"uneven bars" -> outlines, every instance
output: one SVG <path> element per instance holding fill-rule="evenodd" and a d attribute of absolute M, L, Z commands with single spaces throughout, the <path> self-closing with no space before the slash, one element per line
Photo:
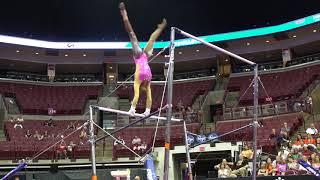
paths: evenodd
<path fill-rule="evenodd" d="M 188 33 L 177 28 L 175 28 L 179 33 L 185 36 L 196 40 L 204 44 L 205 45 L 210 47 L 216 50 L 231 56 L 244 62 L 251 65 L 255 65 L 256 63 L 246 59 L 233 53 L 221 48 L 217 46 L 207 42 L 195 36 Z"/>
<path fill-rule="evenodd" d="M 132 114 L 126 111 L 117 110 L 109 108 L 102 107 L 96 106 L 91 106 L 94 108 L 98 109 L 102 111 L 112 112 L 114 113 L 126 115 L 131 116 L 133 115 Z M 167 120 L 167 118 L 166 117 L 154 116 L 152 116 L 148 117 L 152 119 Z M 146 116 L 142 114 L 135 113 L 133 116 L 137 117 L 141 117 L 142 118 Z M 182 119 L 172 118 L 171 117 L 171 121 L 175 121 L 179 122 L 183 120 Z"/>

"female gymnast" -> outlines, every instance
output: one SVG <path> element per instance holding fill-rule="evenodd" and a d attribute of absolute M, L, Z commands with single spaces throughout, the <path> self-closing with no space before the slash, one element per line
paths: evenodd
<path fill-rule="evenodd" d="M 159 36 L 167 24 L 166 19 L 162 20 L 161 24 L 158 24 L 157 29 L 152 33 L 146 46 L 142 51 L 137 38 L 130 23 L 124 3 L 122 2 L 119 6 L 120 12 L 123 19 L 124 25 L 126 30 L 129 35 L 130 40 L 132 44 L 133 57 L 136 67 L 134 78 L 134 97 L 132 101 L 131 107 L 129 111 L 132 115 L 135 113 L 136 106 L 138 102 L 139 98 L 140 88 L 145 91 L 147 96 L 145 113 L 142 113 L 146 116 L 150 114 L 150 110 L 152 105 L 152 96 L 151 91 L 150 84 L 152 77 L 151 69 L 148 64 L 148 58 L 152 55 L 153 49 L 153 45 L 156 40 Z"/>

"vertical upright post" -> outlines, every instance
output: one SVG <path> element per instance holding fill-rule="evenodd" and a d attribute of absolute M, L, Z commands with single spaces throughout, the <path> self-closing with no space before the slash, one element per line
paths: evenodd
<path fill-rule="evenodd" d="M 254 84 L 253 88 L 254 95 L 253 99 L 254 99 L 253 119 L 253 164 L 252 179 L 255 180 L 256 180 L 256 176 L 257 170 L 256 172 L 257 164 L 257 136 L 258 118 L 258 84 L 259 86 L 258 77 L 258 66 L 256 63 L 254 66 Z"/>
<path fill-rule="evenodd" d="M 91 151 L 91 156 L 92 172 L 92 176 L 91 180 L 97 180 L 96 169 L 96 164 L 95 147 L 95 141 L 94 132 L 93 115 L 93 109 L 91 105 L 89 107 L 90 114 L 89 131 L 90 135 Z"/>
<path fill-rule="evenodd" d="M 192 171 L 191 162 L 189 150 L 189 146 L 187 138 L 187 129 L 185 120 L 183 121 L 184 131 L 185 146 L 186 150 L 186 155 L 188 167 L 188 176 L 189 178 L 187 179 L 192 180 L 193 176 L 192 178 Z"/>
<path fill-rule="evenodd" d="M 174 59 L 174 51 L 175 45 L 174 47 L 175 33 L 175 28 L 173 27 L 171 27 L 171 31 L 170 42 L 171 42 L 170 47 L 170 53 L 168 73 L 168 77 L 167 87 L 168 85 L 167 94 L 167 102 L 168 106 L 167 113 L 166 134 L 165 143 L 165 152 L 164 167 L 164 171 L 163 180 L 168 180 L 169 174 L 169 166 L 170 152 L 170 148 L 171 128 L 172 108 L 172 99 L 173 83 L 173 79 Z"/>

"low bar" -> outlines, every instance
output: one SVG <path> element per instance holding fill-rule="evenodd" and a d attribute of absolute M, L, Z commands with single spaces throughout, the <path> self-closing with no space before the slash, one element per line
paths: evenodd
<path fill-rule="evenodd" d="M 102 111 L 112 112 L 114 113 L 126 115 L 131 116 L 131 113 L 130 113 L 126 111 L 117 110 L 103 107 L 95 106 L 91 106 L 94 108 L 98 109 Z M 167 120 L 167 118 L 166 117 L 154 116 L 152 116 L 148 117 L 152 119 Z M 145 115 L 136 113 L 133 115 L 136 117 L 141 117 L 141 118 L 145 117 Z M 171 121 L 175 121 L 179 122 L 183 120 L 182 119 L 172 118 L 171 117 Z"/>

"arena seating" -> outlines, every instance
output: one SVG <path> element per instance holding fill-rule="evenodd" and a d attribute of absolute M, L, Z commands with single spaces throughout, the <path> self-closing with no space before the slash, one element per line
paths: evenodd
<path fill-rule="evenodd" d="M 5 83 L 0 83 L 0 94 L 3 94 L 4 96 L 15 97 L 22 113 L 25 114 L 48 114 L 48 108 L 51 108 L 56 111 L 55 114 L 82 114 L 87 99 L 97 98 L 101 94 L 102 86 L 55 86 L 33 85 L 27 84 Z"/>
<path fill-rule="evenodd" d="M 128 147 L 132 148 L 132 144 L 131 143 L 134 136 L 140 137 L 142 142 L 146 142 L 147 146 L 147 149 L 151 148 L 153 139 L 154 137 L 155 128 L 147 127 L 142 128 L 138 128 L 134 127 L 136 128 L 129 128 L 122 131 L 118 133 L 116 133 L 115 137 L 119 137 L 120 136 Z M 184 140 L 183 142 L 184 137 L 183 126 L 181 125 L 174 125 L 171 129 L 171 147 L 184 144 Z M 118 146 L 120 147 L 114 147 L 113 156 L 114 158 L 125 157 L 133 157 L 134 155 L 133 153 L 126 149 L 122 148 L 122 146 Z M 156 138 L 155 146 L 157 147 L 165 145 L 164 144 L 165 136 L 165 132 L 166 128 L 164 127 L 159 127 L 158 130 Z M 192 133 L 199 133 L 199 127 L 200 127 L 199 123 L 193 123 L 187 125 L 187 130 Z"/>
<path fill-rule="evenodd" d="M 269 148 L 274 145 L 270 143 L 269 137 L 273 128 L 278 132 L 285 121 L 291 129 L 291 134 L 295 132 L 303 123 L 303 119 L 301 117 L 298 113 L 293 113 L 284 115 L 270 117 L 260 118 L 259 121 L 261 125 L 258 129 L 258 137 L 257 135 L 258 142 L 258 146 L 264 148 Z M 218 121 L 216 124 L 216 131 L 219 135 L 241 127 L 247 125 L 251 123 L 251 119 L 247 119 L 243 120 L 238 120 Z M 248 128 L 225 136 L 220 139 L 226 141 L 230 141 L 234 142 L 239 141 L 252 141 L 252 128 Z"/>
<path fill-rule="evenodd" d="M 14 123 L 9 122 L 5 122 L 4 127 L 5 133 L 8 140 L 0 143 L 0 159 L 24 159 L 27 157 L 31 157 L 52 145 L 56 143 L 60 138 L 61 140 L 61 135 L 66 136 L 74 130 L 67 130 L 68 124 L 73 123 L 77 126 L 82 125 L 83 121 L 76 121 L 64 120 L 54 121 L 54 127 L 44 126 L 44 121 L 34 120 L 26 120 L 22 123 L 24 128 L 22 129 L 18 128 L 14 129 Z M 76 131 L 76 132 L 66 138 L 65 141 L 68 145 L 71 140 L 77 145 L 74 151 L 73 158 L 88 158 L 90 150 L 89 149 L 89 145 L 84 142 L 84 145 L 80 144 L 80 140 L 79 137 L 80 131 Z M 54 134 L 55 138 L 44 139 L 40 141 L 33 138 L 26 138 L 25 135 L 28 129 L 33 135 L 35 131 L 39 131 L 42 135 L 46 130 L 50 136 Z M 59 144 L 58 144 L 37 158 L 40 159 L 56 159 L 56 149 Z"/>
<path fill-rule="evenodd" d="M 196 97 L 202 94 L 205 94 L 213 88 L 215 83 L 214 79 L 210 80 L 209 80 L 190 82 L 183 82 L 175 83 L 173 86 L 173 105 L 176 106 L 180 100 L 182 101 L 185 106 L 191 106 Z M 163 85 L 157 85 L 155 84 L 151 86 L 152 92 L 152 96 L 153 100 L 152 109 L 156 109 L 160 107 L 161 99 L 163 91 Z M 131 86 L 125 86 L 118 89 L 117 93 L 120 98 L 127 98 L 131 100 L 133 99 L 134 94 L 133 87 Z M 141 109 L 145 107 L 145 93 L 140 93 L 141 97 L 138 103 L 137 108 L 137 109 Z M 166 102 L 166 98 L 165 97 L 164 102 L 165 103 Z"/>
<path fill-rule="evenodd" d="M 314 80 L 318 78 L 319 74 L 320 66 L 316 65 L 317 66 L 305 67 L 298 69 L 285 71 L 274 73 L 263 74 L 259 75 L 262 82 L 269 96 L 272 97 L 273 101 L 278 101 L 291 98 L 296 97 L 302 93 L 304 89 L 308 87 Z M 253 76 L 251 75 L 248 76 L 231 77 L 229 82 L 226 88 L 229 91 L 240 91 L 240 94 L 244 96 L 242 98 L 239 104 L 245 105 L 252 104 L 252 98 L 253 98 L 252 94 L 253 92 L 251 87 L 244 95 L 246 89 L 248 88 L 252 80 Z M 259 92 L 259 103 L 263 103 L 266 102 L 267 95 L 259 84 L 260 89 Z"/>

